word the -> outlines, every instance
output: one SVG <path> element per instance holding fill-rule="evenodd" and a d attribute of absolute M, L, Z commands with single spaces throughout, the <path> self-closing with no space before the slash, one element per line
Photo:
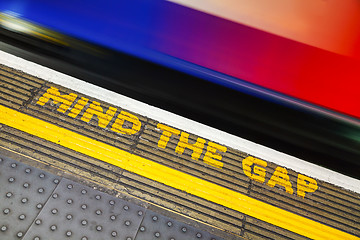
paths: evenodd
<path fill-rule="evenodd" d="M 158 142 L 158 147 L 162 148 L 166 148 L 168 142 L 169 142 L 170 138 L 173 134 L 179 136 L 180 134 L 180 138 L 176 147 L 175 150 L 176 153 L 183 154 L 186 148 L 192 150 L 191 158 L 195 160 L 199 159 L 203 151 L 206 141 L 206 140 L 199 137 L 197 138 L 196 142 L 192 144 L 188 142 L 189 134 L 185 132 L 181 132 L 181 131 L 159 123 L 157 126 L 157 128 L 163 131 Z M 217 151 L 225 153 L 228 149 L 226 147 L 209 141 L 207 145 L 206 151 L 202 161 L 212 166 L 219 168 L 223 168 L 223 162 L 221 162 L 222 156 Z"/>

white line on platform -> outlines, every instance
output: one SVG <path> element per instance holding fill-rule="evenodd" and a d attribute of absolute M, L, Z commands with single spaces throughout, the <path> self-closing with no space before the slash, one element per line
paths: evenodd
<path fill-rule="evenodd" d="M 0 63 L 46 80 L 81 93 L 129 110 L 148 117 L 163 123 L 200 136 L 255 156 L 301 173 L 333 184 L 355 192 L 360 194 L 360 180 L 355 179 L 328 169 L 319 166 L 255 143 L 239 137 L 219 130 L 180 116 L 176 114 L 160 109 L 111 91 L 59 72 L 4 52 L 0 50 Z"/>

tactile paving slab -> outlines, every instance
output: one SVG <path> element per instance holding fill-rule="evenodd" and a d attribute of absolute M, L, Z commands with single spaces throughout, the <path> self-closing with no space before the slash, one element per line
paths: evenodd
<path fill-rule="evenodd" d="M 41 240 L 45 239 L 60 240 L 66 239 L 91 240 L 112 239 L 133 240 L 145 214 L 146 209 L 80 184 L 67 179 L 62 179 L 61 183 L 57 187 L 47 203 L 26 234 L 23 240 Z"/>
<path fill-rule="evenodd" d="M 0 181 L 1 185 L 0 192 L 0 206 L 1 210 L 0 215 L 0 239 L 5 240 L 22 239 L 28 229 L 45 204 L 57 185 L 60 181 L 60 178 L 51 174 L 21 163 L 2 156 L 0 156 Z"/>
<path fill-rule="evenodd" d="M 164 216 L 156 213 L 152 211 L 148 210 L 144 219 L 141 225 L 137 236 L 135 240 L 151 240 L 149 239 L 158 240 L 223 240 L 222 238 L 218 238 L 214 236 L 209 233 L 195 228 Z"/>
<path fill-rule="evenodd" d="M 7 240 L 19 239 L 28 240 L 42 240 L 46 239 L 57 240 L 69 239 L 90 240 L 112 239 L 127 240 L 148 240 L 152 239 L 179 240 L 204 239 L 209 240 L 224 240 L 214 236 L 207 232 L 199 230 L 188 225 L 154 212 L 132 203 L 112 196 L 68 179 L 57 176 L 6 157 L 0 154 L 0 202 L 0 240 Z"/>

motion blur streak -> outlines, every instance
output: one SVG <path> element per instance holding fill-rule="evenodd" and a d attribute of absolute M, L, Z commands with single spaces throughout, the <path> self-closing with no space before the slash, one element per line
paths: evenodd
<path fill-rule="evenodd" d="M 0 13 L 0 26 L 4 27 L 6 29 L 11 31 L 20 33 L 25 34 L 39 38 L 43 40 L 48 41 L 55 44 L 59 44 L 63 45 L 68 46 L 68 43 L 67 43 L 63 40 L 61 35 L 53 31 L 47 30 L 49 29 L 42 28 L 34 24 L 32 24 L 17 17 L 9 14 Z"/>
<path fill-rule="evenodd" d="M 322 19 L 317 26 L 323 26 L 326 19 L 333 17 L 322 34 L 313 36 L 325 36 L 326 41 L 314 38 L 316 44 L 308 41 L 299 42 L 297 36 L 308 36 L 318 28 L 292 28 L 290 22 L 297 23 L 296 18 L 299 14 L 291 18 L 286 13 L 278 22 L 286 22 L 290 24 L 281 31 L 292 29 L 293 33 L 282 36 L 264 30 L 252 27 L 215 16 L 170 2 L 137 0 L 129 2 L 108 1 L 107 5 L 99 1 L 68 1 L 54 2 L 35 0 L 31 2 L 20 0 L 16 1 L 1 1 L 0 12 L 14 12 L 21 17 L 60 32 L 162 64 L 186 72 L 190 71 L 181 64 L 175 64 L 169 60 L 169 56 L 184 60 L 193 64 L 200 77 L 234 88 L 238 86 L 208 76 L 225 74 L 302 100 L 342 113 L 359 118 L 360 110 L 357 103 L 360 96 L 358 89 L 360 73 L 359 51 L 356 47 L 359 39 L 358 20 L 360 6 L 352 1 L 339 8 L 335 0 L 327 1 L 320 5 L 319 1 L 301 4 L 296 0 L 291 1 L 283 11 L 301 11 L 306 5 L 311 9 L 321 9 Z M 329 46 L 315 47 L 307 44 L 320 45 L 328 41 L 333 50 L 328 52 Z M 332 41 L 327 40 L 333 36 L 332 28 L 340 35 Z M 248 3 L 243 3 L 244 9 L 251 9 L 251 6 L 259 7 Z M 263 22 L 274 15 L 270 14 L 256 21 Z M 347 50 L 338 47 L 351 42 Z M 282 1 L 276 1 L 275 9 Z M 270 27 L 276 30 L 275 23 Z M 345 52 L 347 56 L 336 53 Z M 241 9 L 238 4 L 234 8 Z M 338 31 L 340 25 L 342 32 Z"/>
<path fill-rule="evenodd" d="M 270 1 L 264 0 L 251 1 L 243 0 L 200 0 L 196 1 L 184 0 L 168 0 L 170 1 L 229 20 L 290 39 L 332 52 L 351 57 L 360 57 L 359 51 L 360 29 L 360 12 L 359 1 L 355 0 L 349 0 L 345 1 L 337 0 L 274 0 Z"/>

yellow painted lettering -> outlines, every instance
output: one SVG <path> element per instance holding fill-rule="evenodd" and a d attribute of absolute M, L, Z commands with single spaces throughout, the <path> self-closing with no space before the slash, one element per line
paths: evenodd
<path fill-rule="evenodd" d="M 315 192 L 318 188 L 318 186 L 316 180 L 301 174 L 298 174 L 297 185 L 297 195 L 300 197 L 304 198 L 306 192 L 310 193 L 311 192 Z"/>
<path fill-rule="evenodd" d="M 80 101 L 79 99 L 75 106 L 71 109 L 69 114 L 67 115 L 73 118 L 77 117 L 78 115 L 82 110 L 87 103 L 88 103 L 89 99 L 82 97 L 81 97 Z"/>
<path fill-rule="evenodd" d="M 87 109 L 83 115 L 81 119 L 83 121 L 88 122 L 92 119 L 94 115 L 96 115 L 98 119 L 98 126 L 104 128 L 107 126 L 115 114 L 117 110 L 117 109 L 113 107 L 109 107 L 105 114 L 104 111 L 99 102 L 93 101 Z"/>
<path fill-rule="evenodd" d="M 223 156 L 216 151 L 224 152 L 224 154 L 227 150 L 228 149 L 224 146 L 211 142 L 209 142 L 207 147 L 207 151 L 205 154 L 204 159 L 203 157 L 204 162 L 208 164 L 218 168 L 222 168 L 223 166 L 223 162 L 221 162 L 222 157 Z"/>
<path fill-rule="evenodd" d="M 289 178 L 288 173 L 286 169 L 281 167 L 277 167 L 275 170 L 275 171 L 270 179 L 267 183 L 267 185 L 271 187 L 275 187 L 276 184 L 281 186 L 285 187 L 286 192 L 290 194 L 294 194 L 293 193 L 292 185 Z"/>
<path fill-rule="evenodd" d="M 71 93 L 67 95 L 61 95 L 58 89 L 54 87 L 50 87 L 39 99 L 37 102 L 37 104 L 43 106 L 44 106 L 51 98 L 54 104 L 62 103 L 57 110 L 58 111 L 64 113 L 68 110 L 77 97 L 77 95 L 73 93 Z"/>
<path fill-rule="evenodd" d="M 201 138 L 197 138 L 197 141 L 193 144 L 189 143 L 188 140 L 189 135 L 188 133 L 182 132 L 177 146 L 174 151 L 180 154 L 184 154 L 183 153 L 186 147 L 187 148 L 193 151 L 192 155 L 191 156 L 192 159 L 197 160 L 199 159 L 205 144 L 206 140 L 205 140 Z"/>
<path fill-rule="evenodd" d="M 251 156 L 247 156 L 242 162 L 243 170 L 246 176 L 247 176 L 251 179 L 262 183 L 266 182 L 265 181 L 266 170 L 267 169 L 263 168 L 267 166 L 267 162 Z M 255 165 L 252 169 L 252 164 L 253 166 L 255 163 Z"/>
<path fill-rule="evenodd" d="M 176 129 L 169 127 L 160 123 L 158 123 L 157 126 L 157 128 L 163 131 L 162 135 L 161 135 L 159 140 L 158 143 L 158 147 L 162 148 L 166 148 L 167 144 L 169 141 L 172 134 L 179 135 L 180 133 L 180 131 Z"/>
<path fill-rule="evenodd" d="M 131 135 L 136 133 L 140 131 L 141 127 L 141 123 L 138 118 L 134 115 L 125 111 L 121 111 L 117 118 L 112 126 L 111 130 L 112 130 L 119 133 Z M 125 121 L 132 123 L 132 127 L 130 128 L 125 128 L 124 125 Z"/>

